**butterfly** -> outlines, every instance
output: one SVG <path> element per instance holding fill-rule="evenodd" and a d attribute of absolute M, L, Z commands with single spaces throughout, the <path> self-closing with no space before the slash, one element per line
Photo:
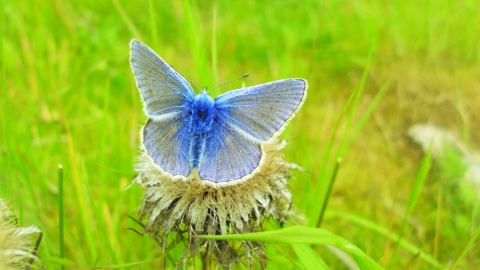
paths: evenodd
<path fill-rule="evenodd" d="M 234 184 L 248 180 L 259 171 L 265 160 L 263 146 L 276 138 L 300 108 L 306 99 L 308 85 L 305 79 L 286 79 L 231 91 L 212 99 L 206 89 L 196 95 L 186 80 L 150 48 L 136 39 L 130 42 L 131 54 L 130 63 L 143 104 L 143 108 L 148 120 L 141 132 L 142 146 L 160 170 L 174 179 L 187 179 L 195 171 L 205 183 L 219 186 Z"/>

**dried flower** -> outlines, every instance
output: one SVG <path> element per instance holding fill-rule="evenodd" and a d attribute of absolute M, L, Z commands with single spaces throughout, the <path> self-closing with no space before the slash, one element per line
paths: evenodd
<path fill-rule="evenodd" d="M 38 227 L 34 226 L 24 227 L 18 227 L 15 223 L 15 216 L 7 208 L 4 202 L 0 198 L 0 269 L 4 269 L 8 270 L 12 269 L 24 269 L 38 259 L 32 252 L 34 250 L 32 242 L 36 234 L 41 233 Z"/>
<path fill-rule="evenodd" d="M 277 140 L 272 143 L 262 146 L 265 154 L 265 161 L 258 172 L 251 178 L 245 182 L 234 185 L 220 186 L 214 186 L 207 184 L 198 175 L 190 177 L 187 181 L 175 180 L 161 172 L 148 153 L 143 150 L 136 166 L 137 175 L 136 182 L 146 189 L 140 214 L 140 219 L 149 219 L 144 231 L 155 237 L 160 237 L 162 246 L 164 251 L 167 243 L 167 237 L 170 232 L 178 232 L 180 236 L 189 238 L 182 260 L 177 267 L 184 267 L 189 255 L 205 254 L 216 259 L 217 263 L 225 267 L 229 267 L 237 261 L 247 259 L 247 263 L 251 266 L 256 256 L 261 268 L 265 268 L 265 254 L 261 243 L 242 242 L 241 247 L 235 246 L 226 241 L 203 240 L 196 238 L 190 238 L 190 235 L 205 234 L 210 235 L 253 232 L 261 230 L 261 223 L 270 217 L 282 226 L 286 219 L 292 215 L 290 208 L 291 200 L 291 194 L 287 188 L 287 181 L 296 165 L 285 162 L 280 151 L 284 146 L 286 142 Z"/>

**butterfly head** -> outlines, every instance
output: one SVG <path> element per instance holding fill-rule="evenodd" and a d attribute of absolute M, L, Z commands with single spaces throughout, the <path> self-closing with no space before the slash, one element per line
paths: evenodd
<path fill-rule="evenodd" d="M 204 119 L 211 114 L 211 112 L 214 106 L 214 101 L 208 93 L 205 88 L 203 91 L 195 96 L 195 103 L 194 108 L 196 113 L 200 120 Z"/>

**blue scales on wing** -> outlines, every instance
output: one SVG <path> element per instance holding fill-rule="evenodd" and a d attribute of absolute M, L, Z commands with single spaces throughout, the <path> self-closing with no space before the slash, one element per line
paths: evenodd
<path fill-rule="evenodd" d="M 148 117 L 155 120 L 163 120 L 175 117 L 177 114 L 185 112 L 187 106 L 189 106 L 193 103 L 195 94 L 189 85 L 182 76 L 177 73 L 174 69 L 147 46 L 135 40 L 131 41 L 131 66 L 141 95 L 144 102 L 144 110 Z"/>
<path fill-rule="evenodd" d="M 214 110 L 218 118 L 206 138 L 205 147 L 199 169 L 200 176 L 204 179 L 218 183 L 241 179 L 249 175 L 262 165 L 262 154 L 261 144 L 278 134 L 281 130 L 301 106 L 306 96 L 307 81 L 300 79 L 288 79 L 232 91 L 227 93 L 215 99 Z"/>
<path fill-rule="evenodd" d="M 147 46 L 133 39 L 131 43 L 131 65 L 144 105 L 144 111 L 149 119 L 143 130 L 143 144 L 148 154 L 161 169 L 175 176 L 188 176 L 192 171 L 197 169 L 202 179 L 216 183 L 225 183 L 250 177 L 261 165 L 263 158 L 262 145 L 279 134 L 283 128 L 299 109 L 306 98 L 307 81 L 300 79 L 287 79 L 232 91 L 212 100 L 205 91 L 196 96 L 187 81 Z"/>
<path fill-rule="evenodd" d="M 190 117 L 185 115 L 180 115 L 177 117 L 168 121 L 159 122 L 148 120 L 146 125 L 143 130 L 143 143 L 148 153 L 161 168 L 174 176 L 180 175 L 183 176 L 188 176 L 191 170 L 190 157 L 191 131 L 189 127 Z"/>
<path fill-rule="evenodd" d="M 175 175 L 188 176 L 191 170 L 190 161 L 191 125 L 191 118 L 188 113 L 192 106 L 195 98 L 195 94 L 189 85 L 182 76 L 177 73 L 173 68 L 148 47 L 140 42 L 133 40 L 131 43 L 131 65 L 144 105 L 144 110 L 149 119 L 142 133 L 144 147 L 155 162 L 165 171 Z"/>
<path fill-rule="evenodd" d="M 199 173 L 202 179 L 212 181 L 217 183 L 222 182 L 226 182 L 240 179 L 255 170 L 259 165 L 262 153 L 260 145 L 248 139 L 223 123 L 220 122 L 215 124 L 215 128 L 210 131 L 206 138 L 203 154 L 199 168 Z"/>
<path fill-rule="evenodd" d="M 225 120 L 226 124 L 241 133 L 255 141 L 260 142 L 266 141 L 280 133 L 282 129 L 294 115 L 301 106 L 306 97 L 307 82 L 302 79 L 287 79 L 250 87 L 229 92 L 222 95 L 215 99 L 215 105 L 220 117 Z"/>

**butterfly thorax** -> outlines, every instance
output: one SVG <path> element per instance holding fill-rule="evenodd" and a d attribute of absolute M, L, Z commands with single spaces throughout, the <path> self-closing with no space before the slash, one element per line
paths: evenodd
<path fill-rule="evenodd" d="M 206 120 L 207 116 L 209 116 L 212 112 L 214 105 L 214 101 L 207 92 L 203 92 L 195 96 L 194 109 L 194 113 L 201 121 Z"/>
<path fill-rule="evenodd" d="M 192 165 L 193 168 L 197 168 L 200 162 L 200 158 L 204 150 L 206 140 L 210 132 L 215 118 L 214 101 L 204 90 L 203 92 L 195 96 L 195 101 L 193 105 L 192 114 L 192 128 L 193 138 L 191 147 Z"/>

